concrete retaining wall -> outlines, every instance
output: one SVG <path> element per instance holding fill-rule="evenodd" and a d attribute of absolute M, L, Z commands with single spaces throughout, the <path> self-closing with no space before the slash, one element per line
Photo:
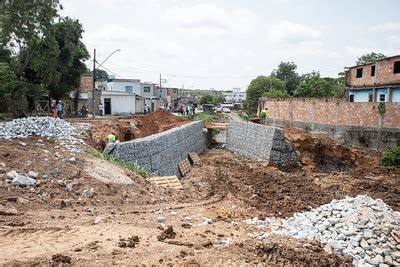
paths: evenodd
<path fill-rule="evenodd" d="M 243 122 L 231 121 L 228 130 L 226 148 L 240 155 L 251 159 L 268 161 L 271 164 L 283 167 L 297 165 L 298 157 L 292 145 L 287 142 L 284 136 L 283 130 L 275 127 L 270 127 L 248 122 Z"/>
<path fill-rule="evenodd" d="M 201 153 L 207 148 L 209 140 L 208 133 L 204 126 L 203 121 L 196 121 L 189 124 L 183 125 L 164 132 L 143 138 L 137 139 L 130 141 L 118 143 L 115 148 L 111 153 L 125 161 L 137 163 L 139 166 L 148 168 L 154 173 L 161 175 L 175 175 L 180 176 L 178 166 L 179 162 L 188 158 L 188 153 L 193 152 Z"/>

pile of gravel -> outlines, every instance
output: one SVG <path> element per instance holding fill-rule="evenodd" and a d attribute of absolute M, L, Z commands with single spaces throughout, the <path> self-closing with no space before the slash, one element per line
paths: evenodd
<path fill-rule="evenodd" d="M 27 118 L 16 119 L 10 122 L 0 123 L 0 139 L 27 138 L 34 135 L 51 138 L 58 139 L 61 145 L 71 151 L 74 152 L 78 151 L 78 145 L 84 142 L 76 137 L 76 133 L 74 128 L 67 122 L 61 119 L 55 119 L 51 117 L 29 117 Z"/>
<path fill-rule="evenodd" d="M 259 238 L 263 239 L 269 236 L 280 235 L 291 236 L 297 238 L 304 238 L 321 241 L 327 244 L 324 249 L 328 252 L 333 249 L 343 254 L 349 254 L 353 256 L 353 264 L 356 266 L 385 266 L 400 265 L 400 212 L 395 212 L 379 198 L 375 200 L 365 195 L 360 195 L 354 198 L 347 197 L 341 200 L 334 200 L 330 203 L 303 213 L 295 213 L 293 217 L 286 219 L 267 218 L 266 220 L 259 220 L 255 218 L 246 221 L 247 223 L 261 225 L 269 225 L 271 228 L 271 232 L 260 234 Z"/>

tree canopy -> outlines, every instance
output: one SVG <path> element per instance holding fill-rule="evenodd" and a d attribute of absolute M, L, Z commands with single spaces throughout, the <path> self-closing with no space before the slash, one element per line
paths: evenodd
<path fill-rule="evenodd" d="M 225 99 L 223 95 L 217 95 L 213 96 L 213 95 L 207 93 L 207 94 L 202 95 L 200 99 L 200 104 L 215 104 L 213 105 L 224 103 L 225 101 Z"/>
<path fill-rule="evenodd" d="M 300 77 L 296 71 L 297 67 L 297 65 L 293 62 L 281 62 L 278 66 L 278 68 L 274 70 L 271 74 L 272 75 L 283 81 L 284 81 L 286 90 L 289 95 L 293 95 L 295 93 L 297 86 L 298 85 L 300 81 Z"/>
<path fill-rule="evenodd" d="M 367 64 L 374 63 L 378 60 L 386 58 L 385 54 L 372 52 L 371 53 L 365 54 L 357 58 L 356 65 L 362 65 Z"/>
<path fill-rule="evenodd" d="M 258 104 L 258 99 L 266 93 L 270 91 L 276 90 L 285 91 L 285 83 L 281 80 L 275 76 L 258 76 L 256 79 L 252 80 L 247 90 L 246 95 L 246 99 L 245 103 L 247 108 L 250 112 L 256 112 Z"/>
<path fill-rule="evenodd" d="M 28 111 L 33 109 L 33 102 L 44 95 L 48 95 L 58 100 L 70 91 L 79 86 L 80 77 L 87 69 L 83 61 L 89 58 L 89 54 L 81 41 L 83 29 L 81 24 L 76 20 L 60 17 L 58 11 L 63 8 L 58 1 L 45 0 L 41 1 L 31 1 L 16 0 L 12 1 L 0 1 L 0 65 L 0 72 L 5 71 L 12 74 L 2 85 L 0 89 L 0 98 L 9 105 L 10 109 L 14 116 L 26 116 Z"/>

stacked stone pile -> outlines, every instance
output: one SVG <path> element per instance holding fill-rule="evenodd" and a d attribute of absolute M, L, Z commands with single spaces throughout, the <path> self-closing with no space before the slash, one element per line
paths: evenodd
<path fill-rule="evenodd" d="M 379 198 L 375 200 L 365 195 L 361 195 L 354 198 L 348 197 L 342 200 L 334 200 L 330 203 L 303 213 L 295 213 L 293 217 L 284 220 L 272 218 L 268 218 L 265 220 L 259 220 L 255 218 L 247 221 L 247 223 L 261 225 L 263 224 L 271 226 L 271 232 L 263 233 L 259 236 L 260 240 L 273 235 L 280 235 L 291 236 L 297 238 L 306 238 L 320 241 L 326 243 L 325 249 L 328 253 L 333 249 L 343 254 L 350 254 L 353 258 L 353 264 L 356 266 L 387 266 L 400 265 L 400 212 L 395 212 Z"/>
<path fill-rule="evenodd" d="M 26 118 L 16 119 L 10 122 L 0 123 L 0 139 L 27 138 L 31 136 L 36 135 L 43 137 L 58 139 L 61 145 L 69 150 L 74 152 L 78 150 L 78 145 L 84 142 L 76 137 L 75 138 L 76 133 L 74 128 L 67 122 L 61 119 L 55 119 L 51 117 L 30 117 Z"/>

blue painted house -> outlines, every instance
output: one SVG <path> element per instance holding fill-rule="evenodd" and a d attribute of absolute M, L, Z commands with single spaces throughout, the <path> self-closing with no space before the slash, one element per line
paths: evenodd
<path fill-rule="evenodd" d="M 400 55 L 398 55 L 379 60 L 375 63 L 355 66 L 348 69 L 346 79 L 346 83 L 348 94 L 348 100 L 351 102 L 400 102 Z"/>

